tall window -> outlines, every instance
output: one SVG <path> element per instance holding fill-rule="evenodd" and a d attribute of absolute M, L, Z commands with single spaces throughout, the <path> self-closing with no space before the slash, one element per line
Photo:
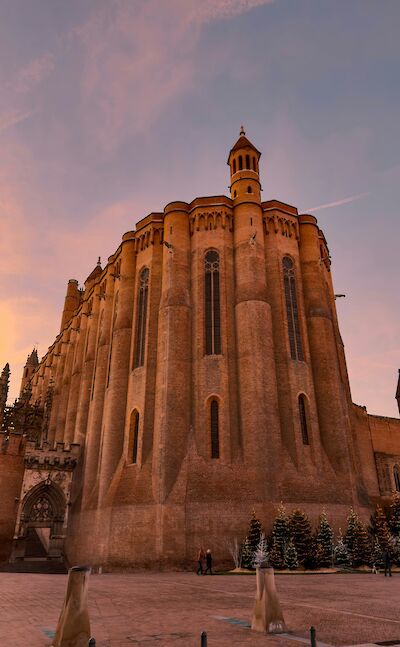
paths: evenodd
<path fill-rule="evenodd" d="M 97 365 L 99 350 L 99 342 L 101 338 L 102 334 L 104 315 L 104 309 L 103 309 L 100 316 L 98 332 L 97 338 L 95 359 L 93 373 L 93 378 L 92 385 L 91 398 L 93 401 L 95 385 L 96 377 Z"/>
<path fill-rule="evenodd" d="M 287 317 L 291 357 L 297 360 L 304 360 L 301 337 L 296 290 L 296 281 L 293 261 L 288 257 L 284 257 L 283 260 L 284 286 Z"/>
<path fill-rule="evenodd" d="M 131 463 L 137 463 L 138 451 L 139 422 L 139 411 L 135 410 L 131 413 L 130 424 L 129 449 L 129 453 L 128 460 Z"/>
<path fill-rule="evenodd" d="M 219 273 L 219 256 L 218 252 L 214 250 L 209 250 L 205 256 L 205 330 L 206 354 L 221 354 L 220 318 L 220 296 Z"/>
<path fill-rule="evenodd" d="M 144 364 L 145 345 L 146 337 L 147 311 L 149 278 L 149 268 L 143 268 L 139 276 L 139 286 L 137 308 L 137 319 L 135 344 L 134 365 L 134 369 Z"/>
<path fill-rule="evenodd" d="M 307 423 L 305 396 L 301 394 L 298 399 L 299 407 L 299 412 L 300 422 L 302 437 L 303 444 L 309 445 L 309 439 Z"/>
<path fill-rule="evenodd" d="M 398 465 L 395 465 L 393 469 L 394 480 L 395 486 L 396 491 L 400 492 L 400 469 Z"/>
<path fill-rule="evenodd" d="M 110 378 L 111 366 L 113 346 L 114 332 L 118 311 L 118 304 L 119 292 L 117 292 L 115 296 L 114 305 L 114 312 L 111 332 L 109 357 L 107 377 L 107 387 L 108 389 Z"/>
<path fill-rule="evenodd" d="M 211 458 L 219 458 L 219 408 L 217 400 L 211 400 L 210 420 L 211 442 Z"/>

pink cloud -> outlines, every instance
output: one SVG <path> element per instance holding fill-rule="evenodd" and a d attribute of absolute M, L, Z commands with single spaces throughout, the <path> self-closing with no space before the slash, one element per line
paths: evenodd
<path fill-rule="evenodd" d="M 111 5 L 107 4 L 97 9 L 87 22 L 74 31 L 73 36 L 81 43 L 84 53 L 84 63 L 82 83 L 83 106 L 86 117 L 86 128 L 105 150 L 113 149 L 128 134 L 139 133 L 148 128 L 160 117 L 169 104 L 196 86 L 195 69 L 195 55 L 200 37 L 202 25 L 213 21 L 230 19 L 261 5 L 269 4 L 274 0 L 207 0 L 201 3 L 196 0 L 169 0 L 167 4 L 156 0 L 144 2 L 128 2 L 121 0 Z M 215 74 L 218 66 L 210 64 L 209 75 Z"/>
<path fill-rule="evenodd" d="M 55 67 L 55 61 L 52 54 L 47 53 L 30 61 L 18 71 L 14 80 L 10 83 L 11 89 L 18 93 L 23 94 L 29 93 L 29 92 L 51 74 Z"/>
<path fill-rule="evenodd" d="M 23 121 L 24 121 L 30 117 L 32 113 L 31 111 L 20 111 L 16 111 L 10 112 L 0 115 L 0 133 Z"/>

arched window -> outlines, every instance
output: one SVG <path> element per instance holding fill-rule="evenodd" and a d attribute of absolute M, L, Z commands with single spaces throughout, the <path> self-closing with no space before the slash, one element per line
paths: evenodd
<path fill-rule="evenodd" d="M 221 354 L 220 317 L 220 298 L 219 275 L 219 255 L 217 251 L 213 250 L 209 250 L 205 256 L 205 337 L 206 355 Z"/>
<path fill-rule="evenodd" d="M 210 421 L 211 443 L 211 458 L 219 458 L 219 406 L 217 400 L 212 400 L 210 408 Z"/>
<path fill-rule="evenodd" d="M 237 173 L 236 172 L 236 159 L 234 159 L 233 162 L 233 174 Z"/>
<path fill-rule="evenodd" d="M 252 193 L 252 189 L 251 186 L 248 186 L 247 191 L 249 194 Z"/>
<path fill-rule="evenodd" d="M 252 158 L 253 166 L 253 170 L 256 171 L 256 158 L 254 157 Z"/>
<path fill-rule="evenodd" d="M 241 154 L 238 159 L 239 161 L 239 170 L 242 170 L 243 168 L 243 162 Z"/>
<path fill-rule="evenodd" d="M 148 291 L 149 281 L 149 268 L 143 268 L 139 276 L 139 285 L 137 307 L 137 320 L 135 345 L 134 364 L 134 368 L 143 366 L 144 362 L 147 318 Z"/>
<path fill-rule="evenodd" d="M 139 422 L 139 412 L 135 409 L 131 414 L 130 422 L 129 441 L 129 452 L 128 461 L 131 463 L 137 463 L 138 451 Z"/>
<path fill-rule="evenodd" d="M 293 261 L 288 257 L 283 257 L 283 263 L 284 285 L 286 308 L 290 349 L 292 359 L 303 360 L 303 353 L 300 328 L 296 290 L 296 284 L 294 266 Z"/>
<path fill-rule="evenodd" d="M 99 350 L 99 342 L 101 338 L 102 334 L 103 325 L 104 317 L 104 309 L 103 309 L 100 316 L 99 323 L 97 338 L 95 359 L 93 372 L 92 389 L 91 394 L 91 398 L 93 401 L 96 378 L 97 367 Z"/>
<path fill-rule="evenodd" d="M 246 169 L 250 169 L 250 157 L 247 153 L 246 156 Z"/>
<path fill-rule="evenodd" d="M 111 367 L 112 358 L 113 344 L 114 332 L 115 324 L 118 312 L 118 304 L 119 292 L 116 292 L 114 303 L 114 311 L 112 325 L 110 340 L 109 361 L 108 361 L 107 384 L 107 388 L 109 387 Z"/>
<path fill-rule="evenodd" d="M 238 191 L 234 190 L 234 198 L 238 197 L 237 196 L 237 192 Z"/>
<path fill-rule="evenodd" d="M 303 444 L 309 445 L 309 439 L 307 423 L 305 396 L 300 394 L 298 399 L 299 407 L 299 412 L 300 422 L 302 437 Z"/>
<path fill-rule="evenodd" d="M 400 492 L 400 469 L 398 465 L 395 465 L 393 469 L 394 480 L 395 486 L 396 491 Z"/>

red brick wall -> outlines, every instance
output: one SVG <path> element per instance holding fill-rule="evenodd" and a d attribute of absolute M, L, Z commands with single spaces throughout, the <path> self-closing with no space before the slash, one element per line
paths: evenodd
<path fill-rule="evenodd" d="M 22 450 L 22 438 L 10 436 L 8 443 L 2 435 L 0 438 L 0 562 L 7 561 L 10 556 L 15 526 L 16 517 L 23 476 L 24 466 L 24 462 Z"/>

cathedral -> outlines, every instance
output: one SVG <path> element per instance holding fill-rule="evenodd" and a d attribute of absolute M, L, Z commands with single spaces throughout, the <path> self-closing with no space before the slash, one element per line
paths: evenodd
<path fill-rule="evenodd" d="M 227 558 L 227 542 L 244 536 L 253 509 L 268 531 L 280 502 L 303 509 L 314 522 L 324 507 L 335 528 L 343 524 L 351 505 L 366 520 L 377 501 L 384 505 L 394 490 L 400 490 L 400 419 L 368 415 L 366 408 L 353 404 L 335 304 L 329 248 L 315 217 L 277 199 L 262 201 L 259 171 L 260 153 L 242 131 L 229 153 L 230 194 L 196 198 L 191 202 L 170 202 L 161 213 L 150 213 L 123 235 L 119 246 L 103 268 L 99 261 L 80 289 L 77 279 L 69 279 L 59 333 L 40 362 L 35 349 L 24 367 L 20 396 L 12 406 L 6 406 L 9 372 L 7 364 L 0 379 L 0 560 L 18 562 L 40 553 L 47 559 L 101 566 L 107 569 L 140 566 L 181 566 L 193 561 L 199 545 L 210 546 L 217 560 Z M 400 407 L 400 381 L 396 395 Z"/>

